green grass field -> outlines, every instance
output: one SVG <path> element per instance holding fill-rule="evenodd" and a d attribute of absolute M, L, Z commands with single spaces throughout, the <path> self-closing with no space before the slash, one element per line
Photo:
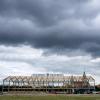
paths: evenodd
<path fill-rule="evenodd" d="M 100 96 L 69 96 L 57 95 L 53 95 L 55 96 L 51 95 L 52 96 L 48 95 L 50 96 L 0 96 L 0 100 L 100 100 Z"/>

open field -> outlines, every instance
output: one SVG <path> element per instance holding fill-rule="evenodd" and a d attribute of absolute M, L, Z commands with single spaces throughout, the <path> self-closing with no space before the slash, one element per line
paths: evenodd
<path fill-rule="evenodd" d="M 49 95 L 47 96 L 0 96 L 0 100 L 100 100 L 100 95 L 90 95 L 92 96 L 88 95 L 83 96 L 85 95 L 81 96 L 83 95 L 80 96 L 79 94 L 78 96 L 76 95 L 77 96 L 66 95 L 68 96 L 62 95 Z"/>

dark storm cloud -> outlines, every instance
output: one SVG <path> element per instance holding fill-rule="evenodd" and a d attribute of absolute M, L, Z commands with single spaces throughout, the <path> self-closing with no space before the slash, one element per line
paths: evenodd
<path fill-rule="evenodd" d="M 0 0 L 0 43 L 13 45 L 20 44 L 29 44 L 35 47 L 40 48 L 45 48 L 50 49 L 48 50 L 55 49 L 55 50 L 52 51 L 56 51 L 56 49 L 54 48 L 63 48 L 62 53 L 64 49 L 73 50 L 79 49 L 83 51 L 91 53 L 94 56 L 99 56 L 100 54 L 99 52 L 100 48 L 100 35 L 99 33 L 100 31 L 98 27 L 99 23 L 99 16 L 98 18 L 100 9 L 98 5 L 99 1 L 99 0 L 89 0 Z"/>

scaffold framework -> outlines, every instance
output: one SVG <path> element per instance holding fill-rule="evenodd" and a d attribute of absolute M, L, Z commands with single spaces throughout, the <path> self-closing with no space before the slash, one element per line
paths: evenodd
<path fill-rule="evenodd" d="M 2 92 L 7 92 L 16 91 L 14 92 L 19 91 L 37 91 L 52 92 L 58 92 L 73 93 L 81 91 L 88 92 L 93 91 L 95 88 L 95 80 L 94 78 L 90 76 L 86 76 L 84 72 L 83 76 L 66 76 L 62 74 L 40 74 L 42 75 L 38 74 L 34 74 L 31 76 L 9 76 L 3 80 L 3 85 Z"/>

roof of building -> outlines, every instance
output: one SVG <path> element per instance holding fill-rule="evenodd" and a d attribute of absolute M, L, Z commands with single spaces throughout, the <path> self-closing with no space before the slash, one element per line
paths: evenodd
<path fill-rule="evenodd" d="M 71 81 L 73 78 L 73 81 L 83 81 L 84 79 L 89 81 L 93 81 L 95 79 L 91 76 L 86 76 L 85 78 L 82 76 L 71 76 L 57 75 L 40 75 L 36 74 L 38 75 L 26 76 L 9 76 L 3 80 L 6 81 L 22 81 L 20 80 L 25 81 Z"/>

